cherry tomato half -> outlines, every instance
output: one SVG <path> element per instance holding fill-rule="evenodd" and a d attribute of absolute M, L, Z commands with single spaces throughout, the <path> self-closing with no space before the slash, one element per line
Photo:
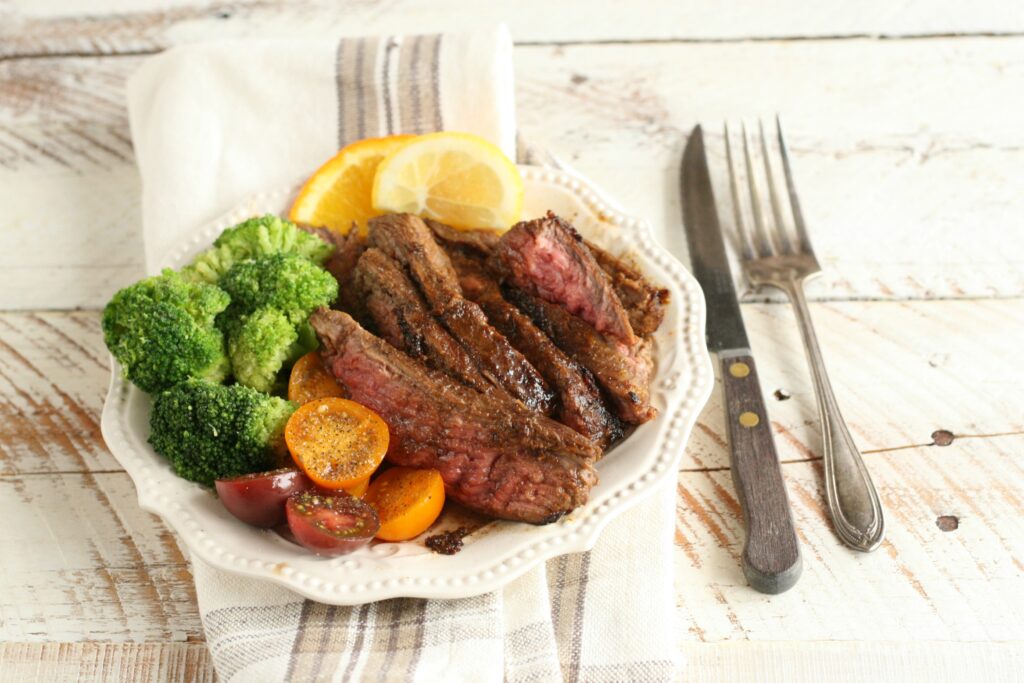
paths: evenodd
<path fill-rule="evenodd" d="M 285 468 L 266 472 L 245 475 L 228 479 L 218 479 L 215 483 L 215 488 L 220 499 L 229 512 L 246 523 L 263 528 L 269 528 L 285 522 L 285 503 L 290 495 L 310 488 L 314 485 L 301 471 L 293 468 Z"/>
<path fill-rule="evenodd" d="M 286 505 L 286 513 L 289 526 L 297 542 L 318 555 L 335 556 L 350 553 L 368 543 L 378 532 L 380 523 L 377 513 L 370 505 L 346 493 L 335 493 L 331 494 L 314 491 L 305 491 L 289 496 Z"/>

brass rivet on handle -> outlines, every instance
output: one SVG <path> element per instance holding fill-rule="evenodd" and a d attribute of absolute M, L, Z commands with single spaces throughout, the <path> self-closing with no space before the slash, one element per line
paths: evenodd
<path fill-rule="evenodd" d="M 746 363 L 740 362 L 734 362 L 729 367 L 729 373 L 735 378 L 744 378 L 750 374 L 750 368 Z"/>
<path fill-rule="evenodd" d="M 741 425 L 748 428 L 756 427 L 760 421 L 759 416 L 755 413 L 747 411 L 749 412 L 744 412 L 739 415 L 738 420 Z"/>

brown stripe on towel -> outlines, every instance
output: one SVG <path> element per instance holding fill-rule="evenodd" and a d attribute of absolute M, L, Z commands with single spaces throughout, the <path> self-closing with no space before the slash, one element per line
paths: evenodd
<path fill-rule="evenodd" d="M 443 35 L 438 34 L 428 37 L 426 47 L 431 55 L 430 69 L 432 86 L 430 90 L 430 110 L 433 114 L 431 130 L 438 131 L 444 130 L 444 125 L 441 107 L 440 78 L 440 63 Z"/>
<path fill-rule="evenodd" d="M 422 96 L 420 85 L 421 76 L 425 71 L 422 56 L 422 47 L 426 36 L 417 35 L 405 39 L 402 43 L 398 62 L 397 85 L 399 104 L 400 126 L 401 132 L 418 134 L 426 132 L 422 115 L 423 109 L 421 100 Z"/>
<path fill-rule="evenodd" d="M 357 77 L 358 92 L 357 99 L 359 111 L 359 135 L 357 139 L 362 139 L 381 135 L 380 109 L 381 89 L 385 84 L 377 80 L 377 65 L 381 49 L 381 42 L 379 38 L 359 39 L 359 51 L 357 58 Z"/>
<path fill-rule="evenodd" d="M 348 41 L 342 39 L 338 41 L 338 48 L 334 58 L 334 78 L 335 88 L 338 98 L 338 146 L 339 150 L 347 143 L 348 137 L 345 133 L 345 112 L 344 99 L 341 94 L 346 90 L 342 87 L 341 70 L 342 56 L 345 50 L 345 45 Z"/>
<path fill-rule="evenodd" d="M 552 606 L 552 625 L 557 643 L 569 643 L 567 651 L 558 651 L 564 681 L 575 681 L 579 679 L 584 605 L 587 585 L 590 553 L 585 553 L 564 556 L 548 564 L 548 580 Z M 554 572 L 551 571 L 552 565 L 556 566 Z"/>
<path fill-rule="evenodd" d="M 385 39 L 381 71 L 380 85 L 385 114 L 384 129 L 386 135 L 395 135 L 396 129 L 393 112 L 394 106 L 391 99 L 395 96 L 390 70 L 391 71 L 392 56 L 395 50 L 399 48 L 399 43 L 395 38 L 390 36 Z"/>
<path fill-rule="evenodd" d="M 361 112 L 364 106 L 359 78 L 360 60 L 365 40 L 348 38 L 341 40 L 338 63 L 337 92 L 342 121 L 339 127 L 343 133 L 339 147 L 349 144 L 361 138 L 360 126 Z"/>
<path fill-rule="evenodd" d="M 303 610 L 288 667 L 288 680 L 320 680 L 332 678 L 344 662 L 348 671 L 352 671 L 360 657 L 369 604 L 358 608 L 333 606 L 307 601 L 308 608 Z"/>

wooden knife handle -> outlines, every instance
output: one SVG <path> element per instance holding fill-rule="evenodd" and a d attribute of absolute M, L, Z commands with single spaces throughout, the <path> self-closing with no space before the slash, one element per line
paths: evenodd
<path fill-rule="evenodd" d="M 800 551 L 780 466 L 754 360 L 748 353 L 727 353 L 719 355 L 729 437 L 732 476 L 742 509 L 747 535 L 742 558 L 744 574 L 752 587 L 763 593 L 774 594 L 786 591 L 795 584 L 802 570 Z"/>

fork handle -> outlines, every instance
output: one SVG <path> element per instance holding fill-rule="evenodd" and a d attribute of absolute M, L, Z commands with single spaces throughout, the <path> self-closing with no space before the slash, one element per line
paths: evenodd
<path fill-rule="evenodd" d="M 884 519 L 879 497 L 860 453 L 849 432 L 836 400 L 826 371 L 801 280 L 794 280 L 786 289 L 793 303 L 808 358 L 816 394 L 822 433 L 825 470 L 825 484 L 828 507 L 836 532 L 842 541 L 855 550 L 870 552 L 879 546 L 884 536 Z"/>
<path fill-rule="evenodd" d="M 729 438 L 731 465 L 734 486 L 740 501 L 747 533 L 742 559 L 743 571 L 750 585 L 760 592 L 774 594 L 784 592 L 795 584 L 801 573 L 802 565 L 799 547 L 781 471 L 753 357 L 745 350 L 719 352 Z"/>

